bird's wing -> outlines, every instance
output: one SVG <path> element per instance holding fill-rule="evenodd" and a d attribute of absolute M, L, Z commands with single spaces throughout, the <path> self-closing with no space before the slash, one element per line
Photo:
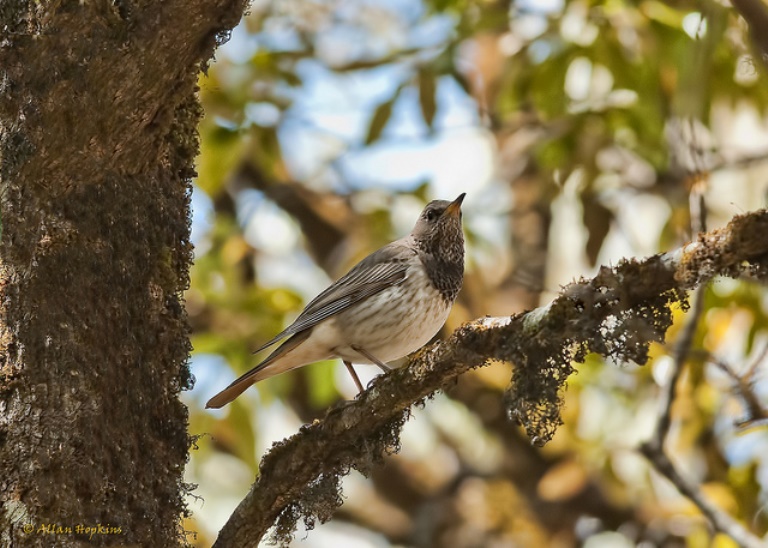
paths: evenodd
<path fill-rule="evenodd" d="M 272 374 L 258 378 L 259 374 L 278 358 L 298 346 L 311 335 L 310 329 L 323 320 L 346 309 L 351 305 L 390 287 L 401 283 L 407 278 L 407 271 L 414 259 L 416 252 L 400 240 L 382 248 L 365 258 L 341 278 L 330 286 L 309 303 L 293 324 L 254 352 L 258 352 L 286 337 L 292 336 L 258 365 L 240 377 L 208 401 L 205 408 L 219 408 L 233 400 L 255 382 Z"/>
<path fill-rule="evenodd" d="M 321 321 L 344 310 L 353 304 L 385 289 L 401 283 L 406 279 L 408 268 L 416 252 L 399 241 L 387 245 L 368 256 L 355 266 L 345 275 L 331 285 L 310 302 L 292 324 L 268 342 L 252 353 L 257 353 L 284 338 L 315 326 Z"/>

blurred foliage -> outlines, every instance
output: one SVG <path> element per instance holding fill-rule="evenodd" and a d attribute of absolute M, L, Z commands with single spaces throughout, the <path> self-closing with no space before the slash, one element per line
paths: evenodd
<path fill-rule="evenodd" d="M 187 524 L 204 547 L 249 486 L 265 448 L 354 392 L 338 363 L 320 363 L 266 381 L 220 412 L 203 411 L 204 400 L 257 362 L 250 352 L 282 329 L 312 296 L 367 253 L 408 230 L 420 207 L 447 185 L 430 179 L 403 149 L 438 146 L 465 130 L 488 149 L 491 176 L 465 182 L 468 268 L 464 289 L 446 328 L 488 313 L 511 313 L 545 303 L 560 284 L 591 271 L 602 262 L 674 248 L 691 238 L 690 194 L 694 178 L 704 181 L 710 228 L 741 211 L 765 206 L 768 156 L 768 87 L 764 65 L 753 55 L 745 23 L 729 5 L 714 1 L 617 1 L 517 2 L 442 0 L 416 2 L 290 0 L 256 3 L 200 83 L 205 113 L 196 189 L 210 201 L 196 213 L 204 220 L 188 300 L 198 386 L 189 397 L 192 434 L 202 434 L 187 474 L 206 501 Z M 653 346 L 649 365 L 614 364 L 590 357 L 571 379 L 565 397 L 564 424 L 546 448 L 534 448 L 506 418 L 500 400 L 514 364 L 497 364 L 472 374 L 414 415 L 404 434 L 403 450 L 368 480 L 350 479 L 345 506 L 331 523 L 310 534 L 303 544 L 373 542 L 414 546 L 633 546 L 731 546 L 732 540 L 713 534 L 697 509 L 656 473 L 636 448 L 651 435 L 685 315 L 678 311 L 666 345 Z M 746 408 L 733 379 L 705 357 L 710 353 L 740 375 L 748 371 L 768 342 L 768 303 L 765 288 L 747 282 L 715 281 L 706 294 L 705 307 L 672 409 L 673 425 L 667 447 L 675 463 L 713 502 L 760 536 L 768 531 L 768 437 L 764 427 L 738 428 Z M 752 369 L 751 388 L 768 407 L 766 366 L 762 361 Z M 437 156 L 437 163 L 481 165 L 480 159 Z M 406 182 L 391 175 L 393 166 L 408 174 Z"/>

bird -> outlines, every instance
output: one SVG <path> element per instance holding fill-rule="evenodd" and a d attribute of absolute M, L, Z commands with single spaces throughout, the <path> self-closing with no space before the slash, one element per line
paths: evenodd
<path fill-rule="evenodd" d="M 454 201 L 434 200 L 425 206 L 410 234 L 375 251 L 356 264 L 351 270 L 323 291 L 308 304 L 294 322 L 272 339 L 253 352 L 258 353 L 282 340 L 288 338 L 260 363 L 237 379 L 207 402 L 206 408 L 220 408 L 231 402 L 256 382 L 322 360 L 341 358 L 361 394 L 365 390 L 351 363 L 376 364 L 385 372 L 390 369 L 386 363 L 403 357 L 420 348 L 432 339 L 444 324 L 462 285 L 464 270 L 464 246 L 461 205 L 466 193 L 462 193 Z"/>

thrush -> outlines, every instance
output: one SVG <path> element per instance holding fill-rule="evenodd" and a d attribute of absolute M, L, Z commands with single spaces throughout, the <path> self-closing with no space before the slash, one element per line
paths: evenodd
<path fill-rule="evenodd" d="M 207 402 L 206 408 L 219 408 L 231 402 L 254 383 L 284 372 L 318 361 L 340 357 L 361 393 L 364 389 L 351 363 L 375 364 L 385 371 L 390 369 L 385 363 L 407 355 L 425 345 L 442 327 L 462 285 L 464 264 L 464 245 L 461 221 L 461 204 L 466 194 L 462 193 L 454 202 L 441 200 L 431 201 L 423 210 L 410 234 L 373 252 L 311 301 L 291 325 L 253 353 L 258 352 L 286 338 L 265 360 L 237 379 Z"/>

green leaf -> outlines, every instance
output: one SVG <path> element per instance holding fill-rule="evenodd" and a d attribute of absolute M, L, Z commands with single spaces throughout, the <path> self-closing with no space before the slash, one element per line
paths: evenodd
<path fill-rule="evenodd" d="M 462 89 L 466 94 L 467 96 L 472 97 L 472 88 L 470 83 L 467 78 L 463 74 L 453 67 L 450 74 L 456 82 Z"/>
<path fill-rule="evenodd" d="M 378 105 L 375 110 L 369 126 L 368 132 L 365 141 L 365 145 L 370 145 L 379 139 L 383 131 L 391 116 L 394 104 L 398 95 L 397 93 L 394 97 Z"/>
<path fill-rule="evenodd" d="M 430 130 L 433 128 L 433 123 L 436 112 L 436 96 L 437 82 L 435 73 L 429 69 L 423 68 L 418 72 L 419 100 L 423 118 Z"/>
<path fill-rule="evenodd" d="M 365 142 L 365 146 L 372 144 L 380 138 L 382 133 L 392 114 L 393 108 L 399 97 L 404 85 L 400 85 L 395 91 L 392 97 L 378 105 L 375 110 L 371 120 Z"/>

